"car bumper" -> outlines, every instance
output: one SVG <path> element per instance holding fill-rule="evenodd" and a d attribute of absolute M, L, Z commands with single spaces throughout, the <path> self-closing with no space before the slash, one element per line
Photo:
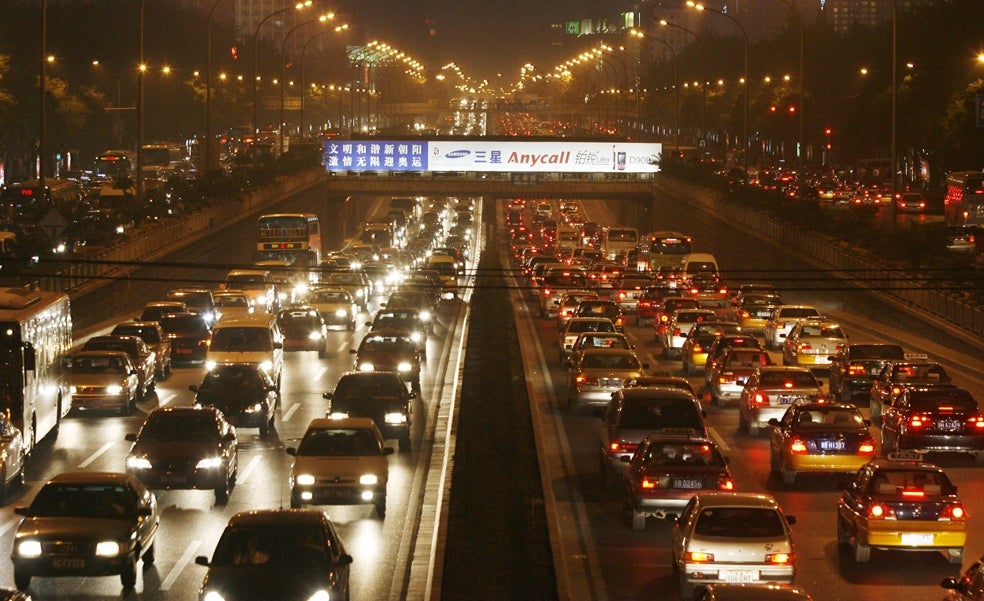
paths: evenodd
<path fill-rule="evenodd" d="M 835 472 L 855 473 L 875 456 L 871 454 L 818 455 L 817 455 L 791 455 L 787 456 L 784 463 L 788 470 L 799 472 L 830 473 Z"/>
<path fill-rule="evenodd" d="M 778 406 L 755 407 L 749 408 L 746 412 L 746 419 L 752 425 L 764 426 L 768 424 L 769 420 L 774 418 L 781 420 L 790 405 L 780 405 Z"/>
<path fill-rule="evenodd" d="M 954 522 L 896 521 L 872 521 L 858 529 L 857 538 L 865 544 L 878 548 L 911 549 L 954 548 L 964 547 L 967 539 L 966 524 Z"/>
<path fill-rule="evenodd" d="M 315 340 L 308 339 L 292 340 L 285 340 L 283 349 L 285 352 L 298 351 L 319 351 L 324 349 L 326 343 L 323 337 Z"/>
<path fill-rule="evenodd" d="M 900 437 L 899 444 L 899 449 L 927 452 L 979 452 L 984 451 L 984 436 L 978 435 L 915 435 L 907 434 Z"/>
<path fill-rule="evenodd" d="M 72 407 L 76 409 L 85 410 L 110 409 L 118 409 L 127 407 L 129 403 L 129 398 L 124 394 L 116 395 L 74 393 L 72 396 Z"/>
<path fill-rule="evenodd" d="M 612 394 L 617 392 L 618 388 L 615 387 L 611 388 L 601 388 L 586 390 L 576 390 L 572 395 L 573 405 L 577 407 L 585 407 L 600 408 L 607 407 L 612 398 Z"/>
<path fill-rule="evenodd" d="M 80 556 L 57 554 L 55 555 L 45 555 L 35 558 L 13 558 L 15 570 L 37 576 L 43 577 L 62 576 L 104 576 L 120 574 L 128 555 L 123 555 L 112 557 Z"/>
<path fill-rule="evenodd" d="M 355 484 L 351 485 L 294 487 L 291 493 L 292 497 L 292 503 L 296 505 L 351 505 L 376 503 L 385 498 L 386 494 L 386 486 L 363 486 Z"/>
<path fill-rule="evenodd" d="M 725 583 L 774 583 L 793 584 L 796 569 L 792 566 L 783 566 L 779 567 L 766 564 L 748 564 L 744 565 L 732 564 L 710 564 L 685 564 L 683 569 L 684 577 L 688 583 L 695 585 Z"/>
<path fill-rule="evenodd" d="M 811 354 L 799 354 L 792 358 L 794 365 L 815 368 L 830 369 L 830 364 L 829 355 Z"/>
<path fill-rule="evenodd" d="M 224 486 L 227 480 L 227 475 L 224 467 L 210 470 L 200 470 L 193 467 L 189 468 L 138 470 L 131 470 L 128 472 L 135 475 L 149 488 L 153 490 L 211 490 Z"/>
<path fill-rule="evenodd" d="M 729 383 L 725 384 L 718 383 L 712 385 L 712 389 L 716 398 L 724 400 L 735 400 L 740 398 L 744 385 L 742 384 L 733 384 Z"/>

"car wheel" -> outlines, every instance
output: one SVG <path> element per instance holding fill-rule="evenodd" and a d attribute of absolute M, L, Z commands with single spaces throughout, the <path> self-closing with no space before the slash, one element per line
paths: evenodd
<path fill-rule="evenodd" d="M 261 437 L 265 437 L 269 435 L 270 429 L 270 420 L 268 416 L 264 416 L 264 418 L 259 427 L 259 433 Z"/>
<path fill-rule="evenodd" d="M 420 380 L 418 375 L 413 381 L 411 385 L 412 391 L 420 396 L 421 393 L 421 385 Z"/>
<path fill-rule="evenodd" d="M 381 519 L 385 519 L 386 511 L 386 501 L 385 496 L 379 500 L 374 503 L 375 509 L 377 516 Z"/>
<path fill-rule="evenodd" d="M 29 573 L 19 569 L 15 568 L 14 573 L 14 578 L 15 586 L 20 590 L 27 590 L 29 586 L 33 576 Z"/>
<path fill-rule="evenodd" d="M 223 504 L 227 503 L 229 499 L 231 486 L 229 481 L 227 478 L 223 483 L 214 490 L 215 499 L 217 504 Z"/>
<path fill-rule="evenodd" d="M 786 469 L 780 469 L 783 481 L 786 486 L 791 486 L 795 485 L 797 474 L 795 471 Z"/>
<path fill-rule="evenodd" d="M 355 331 L 356 327 L 356 325 L 355 321 L 351 321 L 347 326 L 348 331 Z"/>
<path fill-rule="evenodd" d="M 869 561 L 871 549 L 869 545 L 862 543 L 855 538 L 853 548 L 853 558 L 856 563 L 864 563 Z"/>
<path fill-rule="evenodd" d="M 142 555 L 142 560 L 146 570 L 146 567 L 153 564 L 155 560 L 155 544 L 157 543 L 152 543 L 146 550 Z"/>
<path fill-rule="evenodd" d="M 120 577 L 123 588 L 129 590 L 135 587 L 137 577 L 136 570 L 136 557 L 129 557 L 125 559 L 121 569 Z"/>
<path fill-rule="evenodd" d="M 685 571 L 681 570 L 679 574 L 679 588 L 681 599 L 688 601 L 694 599 L 694 585 L 686 580 L 687 579 Z"/>
<path fill-rule="evenodd" d="M 845 519 L 842 516 L 838 515 L 837 524 L 837 542 L 839 545 L 846 546 L 850 544 L 851 538 L 851 534 Z"/>
<path fill-rule="evenodd" d="M 327 348 L 326 343 L 322 347 L 318 349 L 318 355 L 319 359 L 325 359 L 327 356 Z"/>
<path fill-rule="evenodd" d="M 964 553 L 964 547 L 958 548 L 947 549 L 947 554 L 949 562 L 954 565 L 962 565 Z"/>
<path fill-rule="evenodd" d="M 638 531 L 645 530 L 646 520 L 646 514 L 640 512 L 632 511 L 632 529 Z"/>
<path fill-rule="evenodd" d="M 398 448 L 399 452 L 404 453 L 409 453 L 411 450 L 411 442 L 410 433 L 408 432 L 400 436 L 398 440 Z"/>

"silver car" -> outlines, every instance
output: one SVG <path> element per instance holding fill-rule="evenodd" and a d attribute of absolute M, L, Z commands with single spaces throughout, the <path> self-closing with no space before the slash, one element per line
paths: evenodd
<path fill-rule="evenodd" d="M 757 435 L 760 429 L 767 426 L 770 419 L 781 419 L 790 405 L 794 403 L 818 400 L 822 395 L 821 383 L 807 367 L 769 366 L 758 368 L 746 381 L 739 400 L 739 428 L 750 435 Z"/>
<path fill-rule="evenodd" d="M 783 365 L 799 365 L 817 369 L 829 369 L 831 355 L 836 355 L 846 348 L 848 343 L 848 337 L 837 323 L 821 319 L 805 319 L 797 322 L 790 331 L 782 345 Z"/>
<path fill-rule="evenodd" d="M 623 387 L 626 381 L 642 376 L 647 366 L 641 363 L 633 350 L 596 348 L 583 351 L 571 368 L 568 392 L 568 406 L 573 412 L 578 412 L 584 408 L 602 409 L 608 406 L 613 394 Z"/>
<path fill-rule="evenodd" d="M 779 350 L 789 332 L 798 320 L 810 318 L 821 318 L 822 314 L 816 307 L 805 305 L 781 305 L 774 308 L 764 327 L 765 347 L 774 350 Z"/>

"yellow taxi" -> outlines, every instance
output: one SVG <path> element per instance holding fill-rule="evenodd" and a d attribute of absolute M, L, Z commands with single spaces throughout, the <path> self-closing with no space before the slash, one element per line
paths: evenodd
<path fill-rule="evenodd" d="M 788 408 L 781 419 L 773 418 L 768 421 L 772 428 L 770 444 L 770 464 L 772 473 L 781 475 L 785 485 L 793 485 L 798 473 L 853 473 L 874 457 L 875 443 L 868 429 L 870 421 L 863 418 L 855 405 L 816 401 L 795 403 Z"/>
<path fill-rule="evenodd" d="M 967 535 L 966 510 L 957 495 L 957 489 L 940 467 L 923 461 L 921 453 L 907 452 L 889 454 L 888 458 L 872 460 L 858 471 L 839 499 L 837 534 L 839 545 L 850 546 L 854 562 L 868 562 L 872 548 L 913 551 L 943 551 L 952 565 L 962 564 Z"/>

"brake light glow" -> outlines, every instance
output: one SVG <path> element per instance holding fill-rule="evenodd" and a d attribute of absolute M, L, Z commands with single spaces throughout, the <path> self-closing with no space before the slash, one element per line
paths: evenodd
<path fill-rule="evenodd" d="M 930 426 L 932 424 L 932 420 L 928 416 L 924 415 L 913 415 L 909 421 L 909 426 L 912 428 L 921 428 Z"/>
<path fill-rule="evenodd" d="M 894 396 L 898 396 L 903 390 L 904 389 L 900 386 L 893 386 L 891 390 L 891 395 Z"/>
<path fill-rule="evenodd" d="M 768 404 L 769 401 L 767 395 L 760 392 L 756 392 L 753 397 L 753 402 L 756 404 Z"/>
<path fill-rule="evenodd" d="M 874 519 L 896 519 L 896 515 L 894 509 L 887 505 L 879 503 L 871 505 L 868 510 L 868 517 Z"/>
<path fill-rule="evenodd" d="M 797 454 L 806 453 L 807 449 L 806 445 L 804 441 L 798 438 L 794 438 L 790 441 L 789 446 L 790 452 Z"/>
<path fill-rule="evenodd" d="M 859 446 L 859 454 L 874 454 L 875 450 L 874 440 L 869 439 L 862 442 Z"/>
<path fill-rule="evenodd" d="M 787 553 L 772 553 L 765 556 L 765 562 L 771 564 L 786 565 L 792 562 L 793 556 Z"/>
<path fill-rule="evenodd" d="M 687 561 L 697 563 L 706 563 L 714 561 L 714 554 L 696 551 L 684 553 L 684 560 Z"/>
<path fill-rule="evenodd" d="M 726 491 L 732 491 L 735 489 L 734 482 L 731 478 L 722 478 L 719 482 L 719 490 Z"/>
<path fill-rule="evenodd" d="M 945 519 L 961 521 L 966 518 L 965 510 L 961 504 L 950 504 L 943 508 L 940 514 L 940 519 L 943 520 Z"/>
<path fill-rule="evenodd" d="M 797 348 L 800 352 L 809 351 L 812 349 L 811 345 L 808 343 L 800 343 Z"/>
<path fill-rule="evenodd" d="M 646 477 L 640 482 L 640 487 L 645 490 L 652 490 L 658 488 L 658 480 L 652 479 Z"/>
<path fill-rule="evenodd" d="M 984 430 L 984 416 L 976 415 L 968 418 L 968 425 L 980 430 Z"/>
<path fill-rule="evenodd" d="M 901 493 L 902 497 L 909 499 L 921 499 L 925 498 L 926 494 L 923 490 L 903 490 Z"/>
<path fill-rule="evenodd" d="M 851 364 L 848 368 L 848 376 L 859 376 L 865 374 L 865 369 L 863 365 L 857 364 Z"/>

